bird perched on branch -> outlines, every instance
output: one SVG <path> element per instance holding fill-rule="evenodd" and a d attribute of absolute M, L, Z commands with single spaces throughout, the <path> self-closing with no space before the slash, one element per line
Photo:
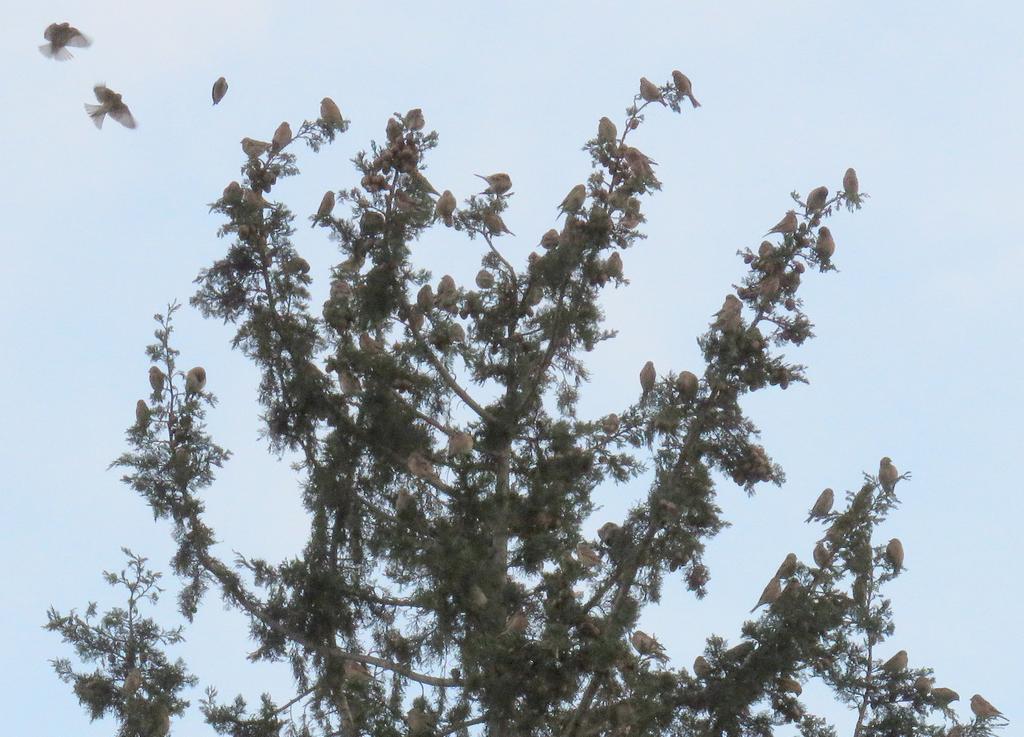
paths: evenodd
<path fill-rule="evenodd" d="M 559 208 L 562 213 L 575 213 L 579 211 L 583 204 L 586 198 L 586 188 L 584 184 L 578 184 L 573 187 L 560 204 Z"/>
<path fill-rule="evenodd" d="M 630 642 L 639 654 L 652 657 L 665 663 L 668 659 L 664 652 L 664 648 L 653 636 L 649 635 L 642 631 L 638 630 L 630 636 Z"/>
<path fill-rule="evenodd" d="M 649 81 L 646 77 L 642 77 L 640 81 L 640 96 L 647 102 L 659 102 L 665 106 L 661 90 L 656 85 Z"/>
<path fill-rule="evenodd" d="M 796 231 L 798 223 L 795 211 L 789 210 L 782 219 L 764 235 L 768 235 L 773 233 L 786 234 L 791 234 Z"/>
<path fill-rule="evenodd" d="M 898 573 L 902 569 L 904 560 L 904 550 L 901 541 L 897 538 L 893 538 L 888 543 L 885 550 L 886 556 L 892 565 L 894 572 Z"/>
<path fill-rule="evenodd" d="M 152 388 L 155 393 L 162 393 L 164 386 L 165 376 L 161 370 L 156 366 L 151 366 L 149 370 L 149 382 Z"/>
<path fill-rule="evenodd" d="M 983 697 L 978 694 L 974 694 L 970 700 L 970 706 L 973 713 L 980 718 L 988 718 L 1001 717 L 1005 719 L 1005 716 L 995 707 Z"/>
<path fill-rule="evenodd" d="M 639 375 L 643 396 L 648 395 L 654 388 L 656 381 L 656 370 L 652 361 L 647 361 L 644 365 Z"/>
<path fill-rule="evenodd" d="M 834 503 L 834 491 L 830 488 L 826 488 L 821 493 L 809 512 L 809 514 L 805 522 L 809 522 L 816 519 L 821 519 L 830 513 Z"/>
<path fill-rule="evenodd" d="M 598 140 L 603 143 L 613 143 L 617 138 L 617 129 L 614 123 L 607 117 L 603 117 L 599 120 L 598 135 Z"/>
<path fill-rule="evenodd" d="M 341 113 L 336 103 L 329 96 L 322 99 L 320 106 L 320 120 L 326 125 L 331 128 L 340 128 L 344 121 Z"/>
<path fill-rule="evenodd" d="M 798 561 L 797 557 L 795 553 L 789 553 L 779 567 L 775 575 L 776 578 L 783 579 L 790 578 L 795 573 Z"/>
<path fill-rule="evenodd" d="M 751 614 L 763 605 L 769 605 L 778 600 L 782 592 L 781 582 L 778 578 L 773 577 L 764 589 L 756 605 L 750 611 Z"/>
<path fill-rule="evenodd" d="M 679 70 L 672 71 L 672 78 L 680 97 L 685 97 L 689 99 L 693 108 L 696 108 L 701 106 L 692 93 L 692 84 L 688 77 Z"/>
<path fill-rule="evenodd" d="M 507 173 L 501 172 L 486 176 L 477 174 L 476 176 L 487 182 L 488 186 L 481 194 L 486 194 L 503 195 L 509 191 L 512 185 L 510 177 Z"/>
<path fill-rule="evenodd" d="M 222 76 L 217 79 L 213 85 L 211 95 L 212 95 L 213 105 L 217 105 L 222 100 L 226 94 L 228 89 L 228 84 L 223 76 Z"/>
<path fill-rule="evenodd" d="M 899 473 L 889 457 L 883 457 L 880 462 L 878 476 L 878 480 L 883 489 L 888 493 L 892 493 L 899 478 Z"/>
<path fill-rule="evenodd" d="M 114 120 L 129 129 L 135 129 L 137 124 L 128 107 L 123 101 L 122 96 L 102 84 L 94 85 L 94 94 L 100 104 L 96 105 L 86 103 L 85 108 L 88 115 L 92 120 L 97 128 L 102 128 L 105 117 L 109 114 Z"/>
<path fill-rule="evenodd" d="M 856 200 L 859 195 L 859 181 L 855 169 L 851 167 L 847 169 L 844 175 L 843 180 L 844 193 L 848 199 Z"/>
<path fill-rule="evenodd" d="M 819 186 L 810 191 L 807 197 L 806 206 L 808 213 L 820 212 L 824 207 L 828 197 L 829 191 L 826 186 Z"/>
<path fill-rule="evenodd" d="M 742 302 L 734 295 L 730 294 L 725 297 L 722 308 L 714 315 L 715 319 L 711 326 L 728 333 L 737 331 L 741 325 L 741 320 Z"/>
<path fill-rule="evenodd" d="M 77 29 L 66 22 L 60 23 L 51 23 L 44 31 L 43 37 L 49 42 L 39 47 L 40 52 L 48 58 L 64 61 L 74 57 L 66 47 L 84 48 L 91 44 L 91 40 Z"/>
<path fill-rule="evenodd" d="M 906 669 L 908 664 L 908 653 L 904 650 L 900 650 L 880 666 L 881 670 L 887 673 L 894 674 L 898 673 Z"/>
<path fill-rule="evenodd" d="M 193 394 L 201 392 L 205 387 L 207 379 L 207 374 L 205 369 L 201 366 L 196 366 L 188 371 L 186 375 L 186 393 Z"/>

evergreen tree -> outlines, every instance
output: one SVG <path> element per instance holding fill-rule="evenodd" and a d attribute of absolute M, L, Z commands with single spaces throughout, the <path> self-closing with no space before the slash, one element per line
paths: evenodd
<path fill-rule="evenodd" d="M 684 74 L 661 87 L 644 79 L 620 130 L 605 117 L 587 145 L 594 170 L 561 201 L 562 227 L 545 232 L 524 265 L 502 255 L 512 183 L 506 173 L 488 175 L 484 191 L 459 202 L 426 179 L 425 160 L 438 141 L 418 108 L 387 120 L 385 140 L 354 157 L 359 186 L 326 193 L 311 223 L 336 242 L 340 254 L 322 310 L 310 302 L 311 267 L 293 247 L 295 216 L 284 204 L 266 199 L 279 179 L 299 174 L 294 150 L 300 141 L 315 152 L 349 127 L 328 98 L 317 120 L 279 127 L 269 142 L 243 138 L 242 182 L 231 182 L 211 208 L 225 217 L 226 254 L 199 274 L 193 306 L 236 327 L 233 344 L 259 367 L 263 430 L 271 453 L 296 453 L 310 536 L 300 557 L 279 562 L 241 557 L 231 565 L 216 556 L 202 500 L 229 454 L 209 437 L 204 414 L 216 406 L 202 366 L 183 371 L 171 339 L 175 303 L 158 319 L 148 400 L 140 400 L 126 453 L 115 461 L 127 482 L 174 531 L 180 610 L 191 621 L 210 587 L 248 617 L 258 659 L 290 663 L 296 696 L 282 706 L 267 696 L 253 709 L 241 697 L 224 704 L 210 688 L 200 707 L 213 731 L 235 737 L 314 735 L 551 737 L 765 735 L 788 723 L 808 737 L 838 734 L 800 702 L 803 682 L 821 680 L 858 714 L 854 737 L 988 736 L 1006 721 L 980 708 L 965 722 L 950 708 L 958 697 L 894 645 L 892 611 L 883 589 L 902 569 L 902 545 L 876 541 L 874 528 L 898 506 L 896 491 L 908 478 L 887 459 L 835 508 L 831 489 L 816 502 L 807 521 L 828 526 L 809 563 L 789 555 L 768 583 L 737 644 L 712 635 L 691 670 L 668 662 L 656 637 L 635 629 L 641 610 L 679 581 L 703 598 L 711 574 L 703 560 L 704 544 L 724 527 L 712 475 L 721 473 L 752 494 L 758 485 L 784 481 L 741 406 L 744 394 L 805 381 L 804 368 L 782 354 L 813 336 L 798 292 L 804 277 L 832 272 L 835 241 L 824 221 L 865 201 L 852 168 L 834 192 L 822 186 L 801 197 L 757 249 L 740 252 L 747 271 L 698 340 L 705 365 L 660 373 L 650 361 L 640 369 L 637 400 L 614 415 L 583 419 L 575 409 L 587 376 L 584 355 L 615 335 L 602 325 L 601 292 L 626 285 L 623 254 L 642 243 L 642 201 L 660 187 L 653 160 L 626 142 L 650 112 L 698 105 Z M 194 681 L 181 662 L 170 666 L 162 649 L 182 636 L 138 617 L 138 603 L 155 590 L 155 577 L 132 555 L 129 576 L 107 577 L 129 588 L 129 608 L 102 617 L 50 614 L 50 623 L 96 671 L 78 675 L 64 659 L 54 663 L 93 718 L 112 713 L 125 736 L 161 734 L 186 705 L 176 694 Z M 415 243 L 432 226 L 452 229 L 480 246 L 483 255 L 474 286 L 434 277 L 414 264 Z M 599 484 L 636 485 L 645 470 L 654 478 L 624 519 L 604 523 L 593 540 L 581 533 Z"/>

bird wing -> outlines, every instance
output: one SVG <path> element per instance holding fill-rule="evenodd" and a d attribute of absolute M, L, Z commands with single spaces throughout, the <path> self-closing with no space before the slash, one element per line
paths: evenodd
<path fill-rule="evenodd" d="M 97 100 L 101 103 L 106 103 L 110 102 L 114 93 L 102 83 L 101 83 L 94 86 L 94 93 Z"/>
<path fill-rule="evenodd" d="M 61 61 L 65 61 L 74 57 L 64 46 L 56 46 L 51 43 L 40 45 L 39 50 L 45 57 Z"/>
<path fill-rule="evenodd" d="M 132 129 L 136 128 L 137 124 L 128 107 L 123 104 L 110 110 L 109 113 L 112 118 L 127 128 Z"/>
<path fill-rule="evenodd" d="M 70 38 L 66 41 L 66 45 L 79 48 L 87 47 L 91 44 L 91 40 L 86 36 L 76 29 L 70 29 Z"/>

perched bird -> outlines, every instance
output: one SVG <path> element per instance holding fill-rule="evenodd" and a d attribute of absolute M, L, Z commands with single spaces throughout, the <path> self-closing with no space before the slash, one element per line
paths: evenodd
<path fill-rule="evenodd" d="M 659 88 L 645 77 L 641 77 L 640 84 L 640 96 L 647 102 L 660 102 L 664 105 L 663 95 Z"/>
<path fill-rule="evenodd" d="M 476 176 L 487 182 L 488 186 L 481 194 L 486 194 L 503 195 L 509 191 L 512 185 L 510 177 L 507 173 L 501 172 L 486 176 L 477 174 Z"/>
<path fill-rule="evenodd" d="M 145 400 L 141 399 L 137 401 L 135 412 L 136 420 L 136 425 L 140 428 L 144 428 L 148 426 L 151 418 L 151 412 Z"/>
<path fill-rule="evenodd" d="M 579 211 L 583 204 L 586 198 L 586 188 L 584 184 L 576 184 L 570 191 L 563 200 L 559 207 L 562 213 L 575 213 Z"/>
<path fill-rule="evenodd" d="M 469 454 L 472 450 L 474 446 L 473 436 L 468 433 L 459 431 L 452 434 L 449 439 L 448 448 L 449 455 L 456 456 Z"/>
<path fill-rule="evenodd" d="M 982 718 L 1005 717 L 1001 712 L 983 697 L 978 694 L 974 694 L 970 700 L 970 706 L 972 711 L 977 717 Z"/>
<path fill-rule="evenodd" d="M 826 186 L 819 186 L 810 191 L 807 197 L 806 208 L 809 213 L 814 212 L 818 212 L 823 209 L 828 198 L 829 191 Z"/>
<path fill-rule="evenodd" d="M 684 398 L 688 399 L 692 399 L 696 396 L 699 386 L 699 381 L 696 375 L 690 371 L 684 370 L 678 375 L 675 383 L 677 389 Z"/>
<path fill-rule="evenodd" d="M 883 489 L 889 493 L 893 492 L 895 485 L 899 478 L 899 473 L 889 457 L 883 457 L 880 462 L 878 476 L 878 480 Z"/>
<path fill-rule="evenodd" d="M 426 712 L 421 708 L 414 706 L 405 714 L 405 721 L 409 729 L 410 735 L 421 735 L 429 732 L 431 727 L 429 718 Z"/>
<path fill-rule="evenodd" d="M 856 171 L 852 167 L 847 169 L 844 175 L 843 180 L 844 193 L 848 199 L 856 199 L 859 195 L 859 183 Z"/>
<path fill-rule="evenodd" d="M 432 478 L 436 477 L 436 472 L 432 463 L 418 452 L 414 452 L 407 458 L 407 468 L 412 474 L 422 478 Z"/>
<path fill-rule="evenodd" d="M 790 677 L 784 677 L 780 679 L 779 684 L 780 690 L 784 692 L 792 693 L 798 696 L 802 694 L 802 685 L 796 680 Z"/>
<path fill-rule="evenodd" d="M 818 233 L 818 237 L 815 246 L 815 250 L 821 259 L 827 260 L 831 258 L 835 251 L 836 247 L 835 242 L 830 230 L 827 226 L 820 226 Z"/>
<path fill-rule="evenodd" d="M 809 522 L 815 519 L 821 519 L 830 513 L 834 503 L 834 491 L 830 488 L 826 488 L 821 493 L 812 507 L 809 511 L 809 515 L 805 522 Z"/>
<path fill-rule="evenodd" d="M 798 561 L 795 553 L 789 553 L 779 567 L 775 575 L 776 578 L 783 579 L 788 579 L 795 573 Z"/>
<path fill-rule="evenodd" d="M 323 196 L 315 217 L 315 221 L 321 221 L 327 219 L 331 215 L 336 203 L 335 194 L 333 190 L 328 190 Z"/>
<path fill-rule="evenodd" d="M 914 683 L 914 689 L 923 695 L 927 695 L 931 690 L 934 683 L 934 679 L 926 676 L 919 676 Z"/>
<path fill-rule="evenodd" d="M 103 84 L 97 84 L 94 88 L 94 93 L 100 105 L 85 103 L 85 109 L 88 115 L 93 121 L 97 128 L 102 128 L 105 117 L 109 114 L 113 119 L 129 129 L 135 129 L 137 124 L 126 104 L 122 100 L 122 95 L 111 90 Z"/>
<path fill-rule="evenodd" d="M 223 76 L 222 76 L 217 79 L 213 85 L 211 95 L 212 95 L 213 105 L 217 105 L 222 100 L 226 94 L 228 89 L 228 84 Z"/>
<path fill-rule="evenodd" d="M 688 77 L 677 69 L 672 72 L 672 79 L 680 96 L 688 98 L 694 108 L 700 107 L 700 103 L 695 98 L 692 93 L 692 84 Z"/>
<path fill-rule="evenodd" d="M 725 332 L 736 332 L 741 326 L 741 319 L 742 303 L 734 294 L 730 294 L 725 297 L 722 308 L 713 316 L 716 318 L 712 326 Z"/>
<path fill-rule="evenodd" d="M 577 557 L 584 566 L 589 568 L 601 565 L 601 557 L 593 548 L 584 542 L 580 542 L 576 547 Z"/>
<path fill-rule="evenodd" d="M 820 540 L 816 545 L 813 552 L 813 558 L 815 563 L 818 567 L 823 569 L 829 566 L 832 559 L 832 554 L 826 545 Z"/>
<path fill-rule="evenodd" d="M 351 660 L 345 660 L 343 666 L 343 670 L 345 679 L 364 683 L 371 681 L 373 678 L 372 674 L 364 663 Z"/>
<path fill-rule="evenodd" d="M 947 708 L 950 703 L 959 700 L 959 694 L 950 688 L 944 687 L 936 687 L 931 690 L 930 694 L 935 703 L 942 708 Z"/>
<path fill-rule="evenodd" d="M 508 616 L 503 634 L 522 635 L 528 628 L 529 622 L 525 613 L 519 611 L 513 613 Z"/>
<path fill-rule="evenodd" d="M 558 231 L 554 229 L 550 229 L 541 236 L 540 245 L 544 248 L 549 250 L 558 246 L 560 239 L 560 235 Z"/>
<path fill-rule="evenodd" d="M 420 189 L 436 196 L 441 195 L 418 169 L 414 169 L 409 172 L 410 179 L 416 188 Z"/>
<path fill-rule="evenodd" d="M 639 654 L 649 656 L 664 662 L 668 659 L 664 652 L 664 647 L 652 636 L 647 634 L 637 629 L 630 637 L 630 642 Z"/>
<path fill-rule="evenodd" d="M 165 376 L 159 368 L 155 366 L 151 366 L 149 370 L 149 382 L 152 388 L 155 393 L 162 393 L 164 386 Z"/>
<path fill-rule="evenodd" d="M 639 377 L 643 395 L 646 396 L 653 390 L 656 380 L 656 370 L 652 361 L 647 361 L 642 368 Z"/>
<path fill-rule="evenodd" d="M 251 159 L 257 158 L 265 153 L 271 147 L 270 143 L 256 140 L 251 138 L 246 137 L 241 140 L 241 146 L 244 154 Z"/>
<path fill-rule="evenodd" d="M 222 193 L 222 198 L 226 203 L 236 204 L 242 200 L 243 196 L 243 190 L 241 186 L 238 182 L 233 180 L 225 187 Z"/>
<path fill-rule="evenodd" d="M 416 131 L 422 130 L 425 126 L 425 118 L 421 108 L 414 108 L 409 110 L 404 117 L 404 123 L 409 130 Z"/>
<path fill-rule="evenodd" d="M 320 106 L 320 120 L 330 128 L 338 128 L 342 126 L 344 121 L 341 113 L 336 103 L 329 96 L 322 99 Z"/>
<path fill-rule="evenodd" d="M 697 656 L 693 664 L 694 673 L 699 677 L 705 679 L 709 677 L 713 671 L 707 660 L 702 656 Z"/>
<path fill-rule="evenodd" d="M 202 391 L 206 385 L 207 377 L 206 370 L 201 366 L 196 366 L 188 371 L 186 375 L 186 392 L 190 394 L 198 393 Z"/>
<path fill-rule="evenodd" d="M 901 542 L 898 538 L 894 538 L 889 541 L 886 547 L 885 553 L 893 568 L 897 573 L 902 569 L 904 560 L 904 550 Z"/>
<path fill-rule="evenodd" d="M 452 217 L 456 207 L 456 199 L 450 190 L 445 190 L 440 196 L 436 203 L 435 208 L 436 216 L 440 218 L 449 228 L 452 224 Z"/>
<path fill-rule="evenodd" d="M 906 650 L 900 650 L 894 655 L 880 666 L 881 670 L 887 673 L 894 674 L 898 673 L 906 669 L 908 664 L 908 655 Z"/>
<path fill-rule="evenodd" d="M 61 61 L 69 60 L 74 56 L 65 48 L 69 46 L 79 48 L 89 47 L 91 40 L 67 22 L 51 23 L 44 31 L 43 37 L 49 42 L 38 47 L 40 51 L 45 57 Z"/>
<path fill-rule="evenodd" d="M 492 235 L 498 235 L 502 233 L 507 233 L 514 236 L 514 234 L 509 230 L 501 217 L 498 213 L 489 210 L 484 212 L 482 217 L 483 223 Z"/>
<path fill-rule="evenodd" d="M 795 211 L 789 210 L 781 220 L 771 229 L 765 235 L 774 233 L 787 234 L 791 234 L 796 231 L 798 223 Z"/>
<path fill-rule="evenodd" d="M 742 642 L 727 650 L 723 654 L 724 657 L 730 660 L 737 661 L 741 660 L 751 653 L 756 647 L 754 642 L 748 640 Z"/>
<path fill-rule="evenodd" d="M 653 175 L 653 171 L 652 166 L 658 163 L 651 159 L 642 152 L 634 147 L 628 146 L 621 147 L 621 154 L 625 160 L 632 174 L 636 176 L 649 177 Z"/>
<path fill-rule="evenodd" d="M 609 143 L 614 142 L 617 138 L 617 129 L 614 123 L 607 117 L 603 117 L 599 120 L 598 133 L 598 140 L 603 143 Z"/>
<path fill-rule="evenodd" d="M 613 544 L 621 532 L 621 527 L 617 524 L 613 522 L 606 522 L 598 529 L 597 533 L 599 538 L 605 545 L 609 545 Z"/>
<path fill-rule="evenodd" d="M 952 726 L 946 734 L 945 737 L 963 737 L 963 729 L 962 725 L 957 724 Z"/>
<path fill-rule="evenodd" d="M 141 671 L 137 668 L 132 668 L 128 673 L 125 679 L 122 690 L 126 696 L 131 696 L 139 689 L 142 683 L 142 676 Z"/>
<path fill-rule="evenodd" d="M 289 123 L 285 121 L 278 126 L 273 135 L 271 144 L 272 149 L 275 153 L 281 150 L 290 143 L 293 137 Z"/>
<path fill-rule="evenodd" d="M 781 584 L 778 578 L 773 577 L 764 589 L 756 605 L 750 611 L 751 614 L 764 604 L 770 605 L 781 597 L 782 589 Z"/>
<path fill-rule="evenodd" d="M 488 289 L 492 288 L 495 282 L 494 275 L 486 269 L 481 269 L 477 274 L 475 278 L 475 284 L 481 289 Z"/>
<path fill-rule="evenodd" d="M 347 371 L 342 371 L 339 375 L 340 384 L 343 394 L 350 396 L 359 394 L 362 390 L 361 383 L 358 377 Z"/>

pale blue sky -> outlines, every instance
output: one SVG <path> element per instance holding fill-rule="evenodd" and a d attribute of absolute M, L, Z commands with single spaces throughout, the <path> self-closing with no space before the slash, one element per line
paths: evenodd
<path fill-rule="evenodd" d="M 671 580 L 661 606 L 641 621 L 687 667 L 711 632 L 733 639 L 767 578 L 790 549 L 807 559 L 819 531 L 801 523 L 820 488 L 850 489 L 887 454 L 914 479 L 900 488 L 904 502 L 881 534 L 904 540 L 908 572 L 891 586 L 898 628 L 892 643 L 965 697 L 980 691 L 1012 718 L 1024 719 L 1019 687 L 1024 645 L 1016 629 L 1023 600 L 1019 418 L 1021 407 L 1021 225 L 1022 5 L 1008 2 L 632 2 L 531 2 L 363 3 L 178 2 L 43 2 L 6 7 L 0 35 L 4 150 L 0 366 L 0 514 L 7 600 L 0 610 L 6 733 L 14 735 L 107 735 L 110 724 L 88 724 L 68 688 L 53 676 L 46 659 L 68 652 L 41 627 L 47 608 L 111 602 L 98 572 L 121 565 L 120 545 L 128 545 L 163 569 L 171 552 L 167 532 L 106 466 L 122 449 L 136 399 L 144 395 L 151 316 L 173 298 L 188 301 L 193 276 L 225 249 L 206 206 L 238 172 L 241 136 L 267 139 L 280 121 L 314 118 L 323 95 L 335 98 L 353 128 L 319 156 L 300 154 L 304 176 L 275 189 L 302 217 L 315 209 L 323 191 L 356 182 L 348 158 L 382 132 L 387 115 L 419 105 L 442 141 L 429 160 L 431 181 L 464 197 L 479 188 L 473 172 L 510 171 L 517 195 L 505 219 L 521 237 L 507 246 L 521 260 L 554 220 L 556 203 L 590 170 L 581 146 L 603 114 L 619 120 L 642 74 L 660 82 L 676 67 L 689 74 L 702 109 L 653 114 L 634 142 L 658 162 L 664 190 L 647 204 L 649 240 L 624 256 L 631 287 L 608 295 L 608 323 L 622 334 L 591 356 L 593 380 L 583 408 L 601 415 L 635 399 L 639 367 L 649 358 L 663 371 L 699 367 L 695 339 L 743 268 L 735 249 L 754 245 L 788 207 L 790 190 L 838 184 L 846 166 L 855 166 L 871 199 L 859 214 L 834 219 L 839 274 L 806 279 L 804 296 L 819 337 L 791 355 L 810 367 L 811 385 L 761 393 L 746 404 L 789 482 L 750 498 L 726 483 L 718 498 L 733 526 L 710 544 L 711 594 L 698 603 Z M 214 436 L 236 453 L 208 498 L 223 549 L 276 558 L 299 550 L 306 530 L 292 473 L 264 453 L 255 433 L 254 372 L 227 344 L 232 332 L 185 309 L 177 326 L 184 364 L 204 364 L 221 405 L 210 417 Z M 254 698 L 264 689 L 286 697 L 286 669 L 245 664 L 245 626 L 211 597 L 179 651 L 205 685 Z M 478 267 L 478 247 L 447 231 L 428 238 L 416 252 L 425 265 L 467 282 Z M 100 80 L 122 93 L 140 123 L 134 132 L 110 122 L 97 132 L 82 110 Z M 35 51 L 46 24 L 67 19 L 95 40 L 67 63 L 50 62 Z M 313 265 L 320 295 L 334 249 L 318 232 L 299 226 L 298 247 Z M 605 492 L 596 522 L 617 518 L 641 488 Z M 221 74 L 231 83 L 223 104 L 210 107 L 209 86 Z M 173 734 L 210 734 L 194 713 Z M 835 707 L 822 709 L 845 727 L 851 719 Z M 807 702 L 821 708 L 823 692 L 810 687 Z M 169 581 L 165 624 L 175 622 Z"/>

